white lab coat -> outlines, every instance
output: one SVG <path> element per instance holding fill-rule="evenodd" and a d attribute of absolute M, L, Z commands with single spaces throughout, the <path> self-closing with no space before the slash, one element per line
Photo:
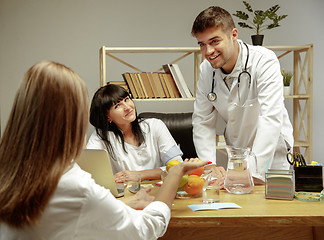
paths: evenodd
<path fill-rule="evenodd" d="M 267 168 L 284 169 L 288 169 L 289 165 L 286 160 L 287 148 L 293 146 L 293 129 L 286 109 L 284 105 L 283 89 L 283 85 L 279 62 L 275 54 L 271 51 L 263 47 L 248 45 L 249 51 L 249 58 L 247 66 L 247 70 L 251 76 L 251 84 L 249 89 L 248 85 L 249 79 L 247 74 L 242 74 L 238 89 L 238 76 L 244 68 L 247 57 L 247 49 L 241 40 L 238 40 L 240 51 L 236 64 L 232 72 L 228 75 L 224 75 L 220 69 L 214 69 L 207 60 L 204 60 L 200 67 L 200 74 L 197 86 L 196 100 L 194 104 L 193 123 L 193 135 L 195 147 L 199 158 L 216 163 L 216 122 L 218 114 L 223 118 L 226 123 L 225 136 L 226 144 L 239 147 L 250 147 L 257 157 L 257 167 L 254 162 L 250 162 L 250 166 L 253 176 L 263 180 Z M 213 71 L 215 71 L 215 76 L 214 91 L 218 98 L 212 102 L 207 99 L 207 94 L 211 92 L 212 84 Z M 224 81 L 225 76 L 226 80 L 232 78 L 233 82 L 229 90 Z"/>
<path fill-rule="evenodd" d="M 108 190 L 96 184 L 89 173 L 85 172 L 75 163 L 72 168 L 63 175 L 54 194 L 51 198 L 39 222 L 35 225 L 18 229 L 10 227 L 4 223 L 0 223 L 0 240 L 57 240 L 70 239 L 85 240 L 94 239 L 99 240 L 136 239 L 141 240 L 145 239 L 150 240 L 156 239 L 162 236 L 166 231 L 171 215 L 170 208 L 164 203 L 159 201 L 155 201 L 151 203 L 141 211 L 133 209 L 114 197 Z"/>

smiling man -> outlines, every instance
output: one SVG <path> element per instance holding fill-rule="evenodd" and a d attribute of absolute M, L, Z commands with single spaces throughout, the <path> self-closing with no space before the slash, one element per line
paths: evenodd
<path fill-rule="evenodd" d="M 286 159 L 286 155 L 293 145 L 293 129 L 284 104 L 282 79 L 279 61 L 273 52 L 263 47 L 247 45 L 238 39 L 238 33 L 231 15 L 224 9 L 216 6 L 212 6 L 201 12 L 194 21 L 191 34 L 196 38 L 202 54 L 205 59 L 201 64 L 193 116 L 193 135 L 196 151 L 200 159 L 212 161 L 215 165 L 210 166 L 213 170 L 225 175 L 224 167 L 216 167 L 216 122 L 218 115 L 226 122 L 226 128 L 224 133 L 227 145 L 244 148 L 250 147 L 257 157 L 257 164 L 250 162 L 253 177 L 264 181 L 266 168 L 288 169 L 289 165 Z"/>

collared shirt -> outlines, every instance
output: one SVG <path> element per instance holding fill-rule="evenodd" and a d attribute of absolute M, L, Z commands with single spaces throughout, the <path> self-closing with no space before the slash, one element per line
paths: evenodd
<path fill-rule="evenodd" d="M 39 223 L 35 226 L 27 227 L 18 230 L 10 227 L 0 222 L 0 240 L 58 240 L 70 239 L 85 240 L 94 239 L 98 240 L 103 239 L 110 239 L 114 240 L 121 239 L 156 239 L 165 233 L 170 217 L 170 209 L 165 203 L 157 201 L 150 203 L 143 211 L 134 210 L 113 196 L 110 191 L 96 184 L 89 174 L 81 169 L 76 163 L 74 166 L 61 177 L 57 188 L 42 216 Z"/>

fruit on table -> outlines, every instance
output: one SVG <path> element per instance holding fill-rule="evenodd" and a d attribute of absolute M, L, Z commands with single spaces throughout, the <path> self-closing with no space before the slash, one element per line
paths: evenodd
<path fill-rule="evenodd" d="M 190 175 L 194 175 L 201 176 L 204 172 L 204 167 L 199 167 L 201 168 L 198 168 L 189 174 Z"/>
<path fill-rule="evenodd" d="M 181 163 L 182 162 L 180 162 L 176 160 L 169 160 L 171 161 L 167 162 L 166 167 L 166 171 L 168 172 L 170 168 L 177 165 Z"/>
<path fill-rule="evenodd" d="M 199 194 L 202 190 L 204 184 L 204 180 L 199 176 L 195 175 L 190 175 L 189 174 L 187 183 L 183 186 L 184 191 L 188 193 L 189 195 L 193 196 Z"/>
<path fill-rule="evenodd" d="M 181 188 L 187 183 L 188 179 L 188 175 L 184 175 L 181 180 L 179 184 L 179 187 L 177 188 Z"/>

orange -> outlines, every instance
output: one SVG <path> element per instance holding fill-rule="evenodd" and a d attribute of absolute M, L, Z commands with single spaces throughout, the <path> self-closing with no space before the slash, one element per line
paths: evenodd
<path fill-rule="evenodd" d="M 167 162 L 166 167 L 166 171 L 168 172 L 170 168 L 177 165 L 181 163 L 182 162 L 180 162 L 176 160 L 169 160 L 171 161 Z"/>
<path fill-rule="evenodd" d="M 200 177 L 196 175 L 190 175 L 189 177 L 188 175 L 188 180 L 186 184 L 185 184 L 183 188 L 188 194 L 193 196 L 199 194 L 202 190 L 204 184 L 204 180 Z"/>
<path fill-rule="evenodd" d="M 197 169 L 190 173 L 189 175 L 194 175 L 201 176 L 202 175 L 204 171 L 204 167 L 201 167 Z"/>

